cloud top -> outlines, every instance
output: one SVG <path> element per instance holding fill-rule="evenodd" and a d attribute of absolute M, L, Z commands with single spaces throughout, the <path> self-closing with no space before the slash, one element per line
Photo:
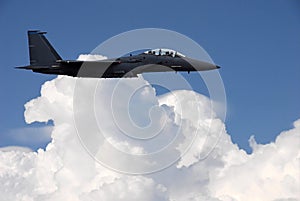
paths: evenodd
<path fill-rule="evenodd" d="M 133 200 L 161 200 L 178 201 L 195 200 L 228 201 L 239 200 L 243 201 L 252 200 L 276 201 L 281 200 L 300 200 L 300 175 L 299 171 L 300 161 L 300 120 L 295 121 L 292 129 L 280 133 L 274 142 L 262 145 L 257 143 L 253 137 L 249 140 L 254 153 L 248 154 L 231 141 L 230 135 L 226 131 L 224 124 L 211 109 L 211 103 L 209 98 L 191 91 L 176 91 L 157 97 L 154 89 L 143 77 L 123 80 L 116 97 L 112 97 L 112 91 L 116 85 L 120 84 L 120 80 L 114 79 L 103 80 L 74 78 L 60 76 L 55 79 L 47 82 L 42 86 L 41 95 L 25 104 L 25 119 L 27 123 L 53 121 L 54 125 L 51 132 L 51 141 L 44 150 L 40 149 L 36 153 L 26 149 L 14 148 L 0 148 L 0 190 L 1 200 L 84 200 L 122 201 Z M 77 114 L 82 114 L 84 124 L 80 128 L 90 135 L 100 128 L 88 125 L 90 116 L 85 116 L 87 107 L 90 102 L 88 93 L 96 81 L 98 86 L 95 97 L 95 114 L 97 123 L 101 123 L 100 127 L 105 138 L 94 153 L 100 150 L 103 156 L 118 162 L 122 167 L 129 167 L 136 164 L 143 168 L 154 162 L 164 162 L 175 155 L 180 156 L 172 165 L 155 173 L 143 175 L 130 175 L 117 172 L 95 161 L 95 155 L 91 155 L 83 145 L 78 136 L 78 126 L 74 120 L 74 107 L 78 107 Z M 108 146 L 134 157 L 160 151 L 171 143 L 174 136 L 178 139 L 169 151 L 160 158 L 153 160 L 146 158 L 142 164 L 127 160 L 135 158 L 116 158 L 115 154 L 106 150 Z M 141 130 L 141 135 L 158 132 L 156 137 L 145 140 L 132 138 L 124 135 L 124 130 L 135 137 L 141 137 L 125 124 L 128 116 L 132 118 L 132 124 Z M 74 89 L 78 80 L 83 80 L 80 102 L 74 105 Z M 118 117 L 114 117 L 113 109 L 108 106 L 111 101 L 116 101 L 115 105 L 118 109 Z M 129 94 L 133 94 L 127 106 L 121 101 Z"/>

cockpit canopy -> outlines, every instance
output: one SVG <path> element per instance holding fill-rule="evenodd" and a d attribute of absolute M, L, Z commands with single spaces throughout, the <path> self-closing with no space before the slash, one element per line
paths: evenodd
<path fill-rule="evenodd" d="M 178 57 L 184 57 L 186 56 L 182 54 L 177 51 L 169 49 L 162 48 L 158 48 L 156 49 L 148 50 L 143 53 L 145 54 L 152 55 L 163 56 Z"/>

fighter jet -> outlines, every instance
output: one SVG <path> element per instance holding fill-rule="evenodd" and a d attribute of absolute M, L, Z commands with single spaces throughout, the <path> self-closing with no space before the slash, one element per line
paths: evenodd
<path fill-rule="evenodd" d="M 64 75 L 76 77 L 108 78 L 120 78 L 135 77 L 139 74 L 150 72 L 168 72 L 172 71 L 176 72 L 181 71 L 187 71 L 188 73 L 192 71 L 200 71 L 211 70 L 220 68 L 219 66 L 207 62 L 201 61 L 187 57 L 177 51 L 163 48 L 151 49 L 136 55 L 129 55 L 117 58 L 93 61 L 65 60 L 60 56 L 50 43 L 45 36 L 46 32 L 42 32 L 37 30 L 28 31 L 29 52 L 30 60 L 30 65 L 15 68 L 22 69 L 31 70 L 38 73 L 49 74 Z"/>

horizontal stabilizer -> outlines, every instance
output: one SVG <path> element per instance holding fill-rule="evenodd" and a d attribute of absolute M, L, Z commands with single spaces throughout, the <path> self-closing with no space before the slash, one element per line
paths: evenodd
<path fill-rule="evenodd" d="M 29 70 L 30 68 L 30 66 L 22 66 L 20 67 L 15 67 L 15 69 L 24 69 Z"/>

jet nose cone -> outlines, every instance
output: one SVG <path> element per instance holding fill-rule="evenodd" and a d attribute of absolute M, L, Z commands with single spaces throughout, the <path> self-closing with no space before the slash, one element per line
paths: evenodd
<path fill-rule="evenodd" d="M 203 61 L 190 58 L 184 58 L 191 66 L 193 70 L 190 71 L 201 71 L 210 70 L 219 69 L 220 67 L 220 66 L 210 63 Z"/>

